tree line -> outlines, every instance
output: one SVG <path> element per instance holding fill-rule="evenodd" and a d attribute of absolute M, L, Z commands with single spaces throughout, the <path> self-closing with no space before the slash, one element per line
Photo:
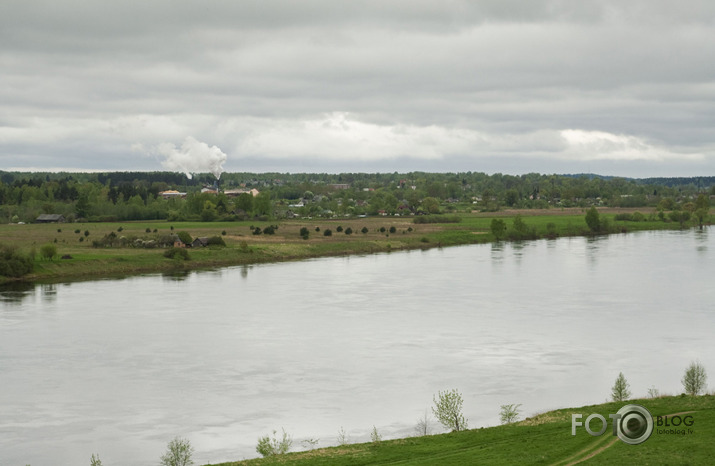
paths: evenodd
<path fill-rule="evenodd" d="M 715 177 L 635 179 L 589 175 L 549 175 L 532 173 L 523 175 L 488 174 L 475 172 L 453 173 L 345 173 L 339 174 L 311 173 L 223 173 L 218 183 L 211 174 L 199 174 L 190 178 L 174 172 L 42 173 L 12 172 L 0 171 L 0 222 L 32 222 L 41 214 L 61 214 L 69 221 L 192 220 L 210 221 L 293 216 L 325 217 L 367 215 L 409 215 L 477 210 L 492 211 L 508 208 L 520 209 L 603 206 L 620 207 L 656 207 L 663 206 L 663 210 L 680 210 L 675 207 L 695 200 L 699 194 L 715 196 Z M 242 195 L 236 198 L 226 196 L 223 191 L 237 188 L 255 188 L 261 192 L 259 196 Z M 175 190 L 186 193 L 186 197 L 165 199 L 160 193 L 167 190 Z M 222 191 L 218 194 L 201 192 L 202 187 L 217 184 Z"/>

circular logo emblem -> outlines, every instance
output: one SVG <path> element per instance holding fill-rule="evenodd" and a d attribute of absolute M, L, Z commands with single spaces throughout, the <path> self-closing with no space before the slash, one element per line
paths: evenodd
<path fill-rule="evenodd" d="M 641 405 L 629 404 L 624 406 L 618 411 L 619 417 L 616 424 L 616 433 L 619 439 L 628 444 L 637 445 L 646 441 L 652 433 L 653 429 L 653 419 L 649 411 Z"/>

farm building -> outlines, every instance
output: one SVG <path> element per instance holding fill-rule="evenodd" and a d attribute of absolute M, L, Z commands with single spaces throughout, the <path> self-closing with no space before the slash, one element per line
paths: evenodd
<path fill-rule="evenodd" d="M 64 223 L 66 220 L 64 216 L 60 214 L 42 214 L 35 219 L 35 223 Z"/>

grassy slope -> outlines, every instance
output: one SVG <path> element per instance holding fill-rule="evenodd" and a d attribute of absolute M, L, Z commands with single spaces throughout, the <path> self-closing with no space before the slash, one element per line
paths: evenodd
<path fill-rule="evenodd" d="M 405 249 L 480 243 L 495 240 L 489 231 L 492 216 L 504 217 L 509 226 L 514 212 L 501 212 L 494 214 L 462 214 L 462 222 L 455 224 L 413 224 L 410 217 L 389 217 L 331 220 L 294 220 L 274 222 L 280 226 L 276 235 L 251 235 L 250 225 L 265 227 L 269 222 L 196 223 L 141 222 L 69 224 L 0 225 L 0 242 L 15 246 L 27 253 L 34 248 L 38 252 L 35 274 L 25 280 L 49 281 L 169 271 L 298 259 L 334 255 L 361 254 Z M 119 235 L 151 238 L 153 234 L 144 232 L 148 228 L 162 234 L 170 233 L 172 224 L 176 231 L 188 231 L 193 237 L 219 235 L 225 231 L 226 249 L 192 249 L 190 261 L 184 262 L 165 259 L 160 249 L 114 248 L 92 248 L 92 240 L 123 227 Z M 552 211 L 531 211 L 524 213 L 525 222 L 542 236 L 546 235 L 546 224 L 553 223 L 559 236 L 588 234 L 583 213 Z M 659 222 L 611 222 L 629 231 L 651 229 L 676 228 L 676 224 Z M 42 244 L 56 243 L 59 255 L 71 255 L 71 259 L 49 261 L 41 260 L 39 250 Z M 311 237 L 306 241 L 299 236 L 300 227 L 308 227 Z M 336 231 L 338 226 L 351 227 L 354 232 L 351 236 Z M 334 231 L 331 237 L 322 236 L 327 227 Z M 364 234 L 359 232 L 366 226 L 370 232 Z M 82 243 L 85 230 L 91 232 Z M 390 234 L 389 229 L 394 226 L 397 232 Z M 379 232 L 380 227 L 386 228 L 388 232 Z M 247 248 L 241 248 L 241 242 L 246 242 Z"/>
<path fill-rule="evenodd" d="M 611 435 L 610 424 L 607 433 L 599 437 L 592 437 L 582 428 L 578 428 L 576 437 L 571 435 L 571 413 L 583 414 L 583 420 L 592 413 L 599 413 L 607 418 L 609 413 L 616 413 L 625 403 L 613 403 L 547 412 L 516 424 L 438 435 L 383 441 L 377 444 L 369 443 L 327 448 L 272 457 L 236 462 L 223 463 L 222 466 L 246 465 L 257 466 L 280 464 L 319 465 L 407 465 L 522 464 L 543 464 L 566 465 L 583 461 L 587 464 L 712 464 L 715 454 L 715 396 L 679 396 L 631 401 L 646 407 L 655 416 L 693 411 L 693 434 L 677 435 L 658 433 L 659 426 L 644 444 L 628 446 Z M 598 420 L 591 427 L 599 428 Z"/>

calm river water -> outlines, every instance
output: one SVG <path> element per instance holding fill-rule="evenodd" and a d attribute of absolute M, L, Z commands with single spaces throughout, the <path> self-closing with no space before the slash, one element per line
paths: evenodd
<path fill-rule="evenodd" d="M 650 386 L 671 394 L 682 392 L 680 381 L 685 367 L 696 358 L 715 374 L 715 286 L 715 231 L 645 232 L 592 239 L 582 238 L 462 247 L 230 268 L 181 276 L 153 276 L 51 285 L 0 292 L 0 465 L 86 465 L 94 452 L 107 464 L 155 464 L 176 435 L 191 440 L 197 464 L 254 457 L 258 437 L 283 428 L 294 436 L 294 450 L 307 438 L 320 438 L 319 446 L 335 445 L 342 427 L 351 442 L 366 441 L 374 425 L 385 438 L 409 436 L 439 390 L 457 388 L 463 393 L 465 413 L 471 427 L 496 425 L 501 404 L 520 403 L 526 416 L 554 408 L 605 402 L 618 372 L 623 371 L 635 396 L 645 396 Z"/>

